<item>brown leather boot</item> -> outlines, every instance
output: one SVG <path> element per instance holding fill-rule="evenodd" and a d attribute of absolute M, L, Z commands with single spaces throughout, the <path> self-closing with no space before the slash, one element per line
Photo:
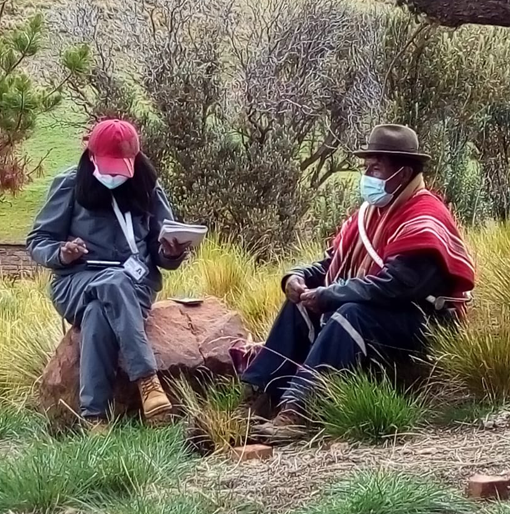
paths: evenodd
<path fill-rule="evenodd" d="M 267 437 L 275 442 L 279 441 L 294 440 L 301 439 L 306 432 L 306 421 L 298 411 L 292 405 L 282 406 L 282 409 L 278 415 L 271 421 L 262 424 L 255 428 L 255 433 L 258 435 Z"/>
<path fill-rule="evenodd" d="M 170 414 L 171 412 L 172 406 L 161 385 L 158 377 L 155 373 L 154 375 L 138 380 L 137 384 L 140 392 L 144 414 L 146 419 L 150 420 L 152 418 L 165 414 Z"/>

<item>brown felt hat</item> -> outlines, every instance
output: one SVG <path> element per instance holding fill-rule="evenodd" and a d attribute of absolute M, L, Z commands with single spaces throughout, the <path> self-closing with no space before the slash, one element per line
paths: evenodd
<path fill-rule="evenodd" d="M 403 156 L 423 161 L 429 160 L 430 156 L 419 151 L 419 142 L 416 132 L 410 128 L 402 125 L 392 124 L 384 124 L 375 126 L 370 135 L 367 147 L 354 152 L 354 156 L 363 157 L 378 154 L 383 154 Z"/>

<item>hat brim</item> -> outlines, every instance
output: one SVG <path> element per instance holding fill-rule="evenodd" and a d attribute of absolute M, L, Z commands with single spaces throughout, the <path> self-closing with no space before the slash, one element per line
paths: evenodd
<path fill-rule="evenodd" d="M 106 156 L 100 157 L 95 155 L 95 162 L 98 170 L 102 175 L 123 176 L 131 179 L 134 175 L 134 158 L 115 158 Z"/>
<path fill-rule="evenodd" d="M 431 156 L 427 154 L 407 152 L 400 151 L 378 150 L 359 150 L 352 153 L 356 156 L 362 158 L 377 155 L 390 155 L 407 157 L 415 159 L 421 161 L 426 161 L 430 160 Z"/>

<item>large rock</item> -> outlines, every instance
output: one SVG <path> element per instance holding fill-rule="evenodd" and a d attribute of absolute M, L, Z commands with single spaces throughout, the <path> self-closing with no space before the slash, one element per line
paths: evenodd
<path fill-rule="evenodd" d="M 221 302 L 213 298 L 208 298 L 199 306 L 187 306 L 170 301 L 159 302 L 154 305 L 146 325 L 146 330 L 154 351 L 158 368 L 162 377 L 171 378 L 183 374 L 189 377 L 194 377 L 206 371 L 214 375 L 229 375 L 234 372 L 228 349 L 239 339 L 246 339 L 248 335 L 238 314 L 228 310 Z M 60 343 L 42 375 L 39 390 L 39 399 L 41 407 L 54 419 L 58 419 L 63 422 L 71 422 L 79 411 L 78 397 L 79 383 L 79 355 L 80 333 L 78 329 L 71 329 Z M 115 414 L 121 414 L 140 408 L 140 400 L 136 386 L 128 381 L 121 358 L 115 394 Z"/>

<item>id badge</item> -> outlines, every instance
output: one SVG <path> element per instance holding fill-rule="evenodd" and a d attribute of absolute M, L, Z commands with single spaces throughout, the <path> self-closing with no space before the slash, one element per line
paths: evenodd
<path fill-rule="evenodd" d="M 142 262 L 135 256 L 131 256 L 123 265 L 124 270 L 128 273 L 135 282 L 139 282 L 147 276 L 149 271 L 146 265 Z"/>

